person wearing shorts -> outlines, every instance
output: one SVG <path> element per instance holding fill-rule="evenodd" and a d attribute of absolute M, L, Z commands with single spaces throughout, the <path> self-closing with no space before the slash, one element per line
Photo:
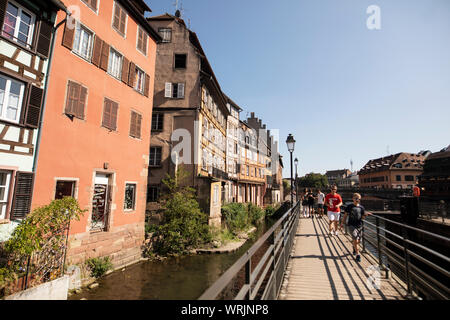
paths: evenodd
<path fill-rule="evenodd" d="M 362 238 L 363 232 L 363 220 L 365 216 L 369 214 L 361 204 L 360 206 L 361 195 L 357 193 L 354 193 L 352 199 L 353 203 L 347 206 L 345 212 L 344 216 L 342 220 L 341 227 L 346 220 L 348 215 L 348 223 L 347 221 L 348 230 L 352 238 L 353 250 L 353 255 L 356 255 L 356 261 L 360 263 L 361 259 L 359 252 L 359 248 L 358 246 Z"/>
<path fill-rule="evenodd" d="M 319 190 L 317 192 L 317 201 L 318 213 L 321 219 L 323 217 L 323 213 L 324 203 L 325 195 Z"/>
<path fill-rule="evenodd" d="M 313 218 L 314 208 L 314 200 L 315 202 L 314 195 L 312 190 L 311 188 L 307 196 L 308 214 L 307 218 L 308 217 L 311 216 L 311 218 Z"/>
<path fill-rule="evenodd" d="M 327 211 L 327 215 L 329 220 L 329 235 L 338 235 L 338 223 L 340 219 L 340 207 L 343 204 L 341 196 L 337 192 L 337 186 L 332 186 L 330 193 L 326 195 L 324 202 L 327 207 L 328 207 Z M 332 229 L 334 225 L 334 230 Z"/>

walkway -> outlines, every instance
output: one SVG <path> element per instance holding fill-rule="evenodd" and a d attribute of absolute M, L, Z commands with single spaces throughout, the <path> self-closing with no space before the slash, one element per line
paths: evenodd
<path fill-rule="evenodd" d="M 279 298 L 281 300 L 365 300 L 382 299 L 395 300 L 402 299 L 407 294 L 403 286 L 393 279 L 386 279 L 383 271 L 377 289 L 367 280 L 372 273 L 370 266 L 377 266 L 377 262 L 368 254 L 362 254 L 360 263 L 356 262 L 352 253 L 352 247 L 350 237 L 341 233 L 337 236 L 328 236 L 328 220 L 325 216 L 321 219 L 301 218 L 299 223 L 292 255 L 288 265 L 285 280 Z"/>

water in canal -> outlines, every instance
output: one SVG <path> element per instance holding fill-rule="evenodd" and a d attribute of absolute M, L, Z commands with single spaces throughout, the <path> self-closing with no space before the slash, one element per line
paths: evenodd
<path fill-rule="evenodd" d="M 128 267 L 123 271 L 116 271 L 98 280 L 99 286 L 93 289 L 84 289 L 80 294 L 72 295 L 68 300 L 78 300 L 84 298 L 88 300 L 177 300 L 185 299 L 190 300 L 196 299 L 210 286 L 240 257 L 249 249 L 264 232 L 270 228 L 274 221 L 268 221 L 260 225 L 254 236 L 250 239 L 239 249 L 233 253 L 188 255 L 174 258 L 169 258 L 163 261 L 144 261 Z"/>

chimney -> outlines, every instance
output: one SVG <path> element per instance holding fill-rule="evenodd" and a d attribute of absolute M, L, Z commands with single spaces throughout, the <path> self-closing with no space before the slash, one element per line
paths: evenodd
<path fill-rule="evenodd" d="M 254 118 L 255 114 L 254 112 L 251 112 L 251 118 Z"/>

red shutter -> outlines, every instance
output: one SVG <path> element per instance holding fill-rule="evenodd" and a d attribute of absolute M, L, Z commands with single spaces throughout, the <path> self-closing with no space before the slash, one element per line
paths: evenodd
<path fill-rule="evenodd" d="M 144 91 L 144 95 L 147 97 L 149 97 L 149 93 L 150 81 L 150 76 L 147 74 L 145 74 L 145 80 Z"/>
<path fill-rule="evenodd" d="M 100 68 L 104 70 L 105 71 L 107 71 L 108 67 L 109 50 L 109 46 L 104 40 L 102 43 L 101 57 L 100 62 Z"/>
<path fill-rule="evenodd" d="M 132 62 L 130 62 L 129 73 L 128 84 L 130 87 L 134 87 L 135 79 L 136 69 L 136 65 Z"/>
<path fill-rule="evenodd" d="M 41 20 L 40 22 L 39 33 L 37 41 L 37 45 L 36 49 L 37 53 L 41 54 L 45 57 L 48 58 L 50 50 L 51 41 L 53 25 L 54 24 L 49 21 L 45 20 Z"/>
<path fill-rule="evenodd" d="M 68 21 L 66 21 L 65 26 L 63 37 L 62 45 L 66 47 L 71 50 L 72 50 L 73 46 L 74 36 L 75 31 L 75 27 L 74 24 L 76 23 L 71 24 L 71 28 L 69 28 L 68 23 Z M 74 22 L 76 21 L 74 20 L 73 20 Z"/>
<path fill-rule="evenodd" d="M 94 42 L 92 57 L 92 60 L 91 60 L 94 65 L 98 67 L 100 66 L 100 63 L 102 51 L 102 44 L 103 42 L 96 34 Z"/>
<path fill-rule="evenodd" d="M 129 64 L 130 64 L 129 60 L 125 57 L 123 57 L 122 70 L 122 82 L 126 83 L 126 84 L 128 83 L 129 71 Z"/>
<path fill-rule="evenodd" d="M 34 174 L 29 172 L 16 172 L 15 184 L 13 198 L 11 212 L 11 219 L 22 219 L 26 217 L 30 211 L 31 205 L 33 186 L 34 178 Z"/>
<path fill-rule="evenodd" d="M 0 31 L 2 30 L 3 26 L 3 24 L 5 16 L 6 8 L 7 4 L 7 0 L 0 0 Z"/>
<path fill-rule="evenodd" d="M 39 127 L 39 122 L 40 118 L 43 100 L 43 89 L 37 87 L 31 84 L 29 93 L 28 102 L 24 119 L 24 124 L 30 127 L 35 128 Z"/>

